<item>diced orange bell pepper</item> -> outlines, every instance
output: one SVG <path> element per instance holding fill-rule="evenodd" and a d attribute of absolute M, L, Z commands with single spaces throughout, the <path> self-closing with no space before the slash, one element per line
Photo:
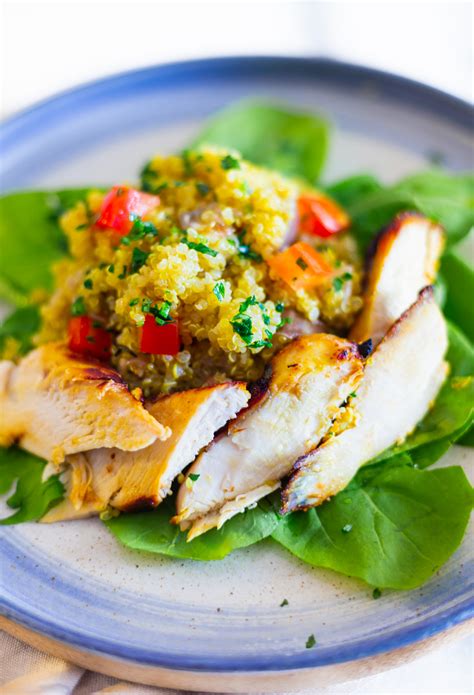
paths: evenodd
<path fill-rule="evenodd" d="M 299 242 L 294 244 L 285 250 L 269 258 L 267 262 L 271 269 L 284 281 L 295 290 L 302 288 L 308 289 L 317 285 L 333 275 L 333 268 L 324 258 L 324 257 L 305 242 Z"/>
<path fill-rule="evenodd" d="M 350 224 L 350 219 L 346 212 L 332 199 L 320 193 L 307 193 L 300 196 L 298 200 L 299 224 L 299 232 L 325 238 L 347 229 Z"/>

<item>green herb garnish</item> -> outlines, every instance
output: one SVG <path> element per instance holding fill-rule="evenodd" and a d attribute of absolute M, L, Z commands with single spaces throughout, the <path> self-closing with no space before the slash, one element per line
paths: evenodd
<path fill-rule="evenodd" d="M 121 242 L 124 245 L 129 245 L 133 241 L 139 240 L 148 235 L 155 237 L 158 233 L 156 226 L 150 221 L 145 222 L 139 217 L 132 214 L 130 220 L 133 220 L 133 225 L 128 235 L 122 237 Z"/>
<path fill-rule="evenodd" d="M 129 306 L 131 307 L 136 306 L 139 302 L 140 301 L 139 298 L 134 298 L 129 302 Z"/>
<path fill-rule="evenodd" d="M 239 169 L 240 167 L 240 163 L 238 159 L 229 154 L 230 155 L 227 155 L 221 159 L 221 166 L 223 170 Z"/>
<path fill-rule="evenodd" d="M 189 247 L 188 248 L 195 250 L 200 253 L 214 257 L 218 256 L 218 252 L 212 249 L 203 243 L 199 243 L 193 242 L 184 238 L 180 241 Z"/>
<path fill-rule="evenodd" d="M 374 588 L 372 594 L 373 599 L 379 599 L 382 595 L 382 593 L 380 589 L 378 588 Z"/>
<path fill-rule="evenodd" d="M 237 245 L 238 255 L 244 258 L 258 262 L 262 262 L 262 256 L 251 248 L 250 244 L 246 244 L 243 242 L 243 238 L 245 235 L 245 230 L 238 235 L 238 241 L 235 245 Z"/>
<path fill-rule="evenodd" d="M 342 288 L 345 282 L 352 279 L 352 274 L 348 272 L 347 272 L 342 275 L 335 278 L 334 277 L 333 283 L 333 287 L 336 292 L 339 292 Z"/>
<path fill-rule="evenodd" d="M 190 473 L 188 477 L 194 482 L 198 480 L 200 476 L 200 474 Z"/>
<path fill-rule="evenodd" d="M 285 607 L 283 606 L 289 605 L 289 603 L 287 599 L 286 598 L 281 602 L 280 607 Z"/>
<path fill-rule="evenodd" d="M 257 305 L 258 303 L 254 295 L 250 295 L 245 301 L 240 304 L 239 313 L 244 313 L 250 306 Z"/>
<path fill-rule="evenodd" d="M 251 318 L 245 315 L 237 314 L 230 322 L 234 330 L 242 339 L 249 346 L 252 341 L 253 330 Z"/>
<path fill-rule="evenodd" d="M 84 298 L 82 296 L 78 296 L 73 302 L 71 306 L 71 316 L 81 316 L 86 315 L 87 311 Z"/>
<path fill-rule="evenodd" d="M 150 299 L 142 299 L 142 309 L 143 313 L 150 314 L 155 318 L 155 322 L 159 325 L 163 325 L 172 321 L 170 315 L 170 310 L 172 306 L 171 302 L 167 301 L 163 301 L 160 305 L 154 305 Z"/>
<path fill-rule="evenodd" d="M 188 149 L 184 149 L 186 150 L 183 150 L 181 155 L 183 160 L 185 177 L 186 176 L 191 176 L 193 172 L 193 170 L 192 163 L 190 157 L 191 153 Z"/>
<path fill-rule="evenodd" d="M 118 279 L 125 279 L 125 278 L 127 274 L 127 266 L 125 265 L 123 265 L 122 273 L 119 276 L 118 274 Z"/>
<path fill-rule="evenodd" d="M 138 272 L 141 268 L 146 263 L 147 259 L 150 254 L 136 247 L 132 251 L 132 259 L 130 268 L 130 272 L 134 273 Z"/>
<path fill-rule="evenodd" d="M 313 633 L 308 638 L 305 645 L 307 649 L 312 648 L 316 645 L 316 640 Z"/>
<path fill-rule="evenodd" d="M 87 289 L 91 290 L 93 287 L 93 283 L 91 279 L 90 278 L 86 278 L 83 283 L 83 286 Z"/>
<path fill-rule="evenodd" d="M 306 270 L 308 268 L 308 264 L 305 262 L 303 258 L 299 257 L 296 261 L 296 263 L 302 270 Z"/>
<path fill-rule="evenodd" d="M 206 184 L 202 182 L 197 182 L 196 184 L 196 188 L 199 194 L 203 197 L 207 195 L 210 191 L 210 187 Z"/>
<path fill-rule="evenodd" d="M 213 291 L 214 294 L 220 303 L 224 298 L 225 294 L 225 286 L 224 282 L 219 282 L 214 286 Z"/>

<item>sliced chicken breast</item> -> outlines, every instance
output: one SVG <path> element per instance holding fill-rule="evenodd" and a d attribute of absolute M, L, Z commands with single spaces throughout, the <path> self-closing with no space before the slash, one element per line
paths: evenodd
<path fill-rule="evenodd" d="M 447 366 L 443 359 L 447 348 L 447 334 L 445 321 L 434 299 L 433 291 L 431 287 L 423 289 L 414 305 L 394 324 L 368 361 L 363 379 L 354 400 L 358 423 L 352 428 L 330 437 L 320 446 L 298 460 L 294 467 L 295 472 L 283 493 L 283 510 L 287 512 L 316 506 L 346 487 L 362 464 L 367 462 L 395 443 L 403 441 L 429 409 L 447 375 Z"/>
<path fill-rule="evenodd" d="M 444 232 L 440 226 L 418 213 L 410 212 L 398 215 L 390 225 L 381 231 L 375 240 L 373 248 L 369 252 L 370 257 L 363 310 L 357 319 L 350 333 L 350 339 L 360 342 L 372 338 L 374 345 L 378 343 L 396 320 L 413 304 L 422 288 L 433 283 L 444 244 Z"/>
<path fill-rule="evenodd" d="M 213 527 L 219 527 L 227 520 L 279 486 L 281 478 L 289 472 L 294 460 L 317 445 L 339 413 L 341 406 L 356 388 L 363 374 L 363 364 L 357 346 L 334 335 L 318 334 L 299 338 L 283 349 L 272 361 L 270 376 L 259 384 L 248 408 L 230 424 L 227 431 L 215 440 L 196 460 L 178 493 L 176 522 L 184 529 L 192 525 L 188 540 Z"/>
<path fill-rule="evenodd" d="M 99 363 L 72 352 L 65 345 L 58 343 L 49 343 L 31 352 L 17 365 L 6 360 L 0 364 L 0 446 L 9 446 L 14 443 L 31 452 L 56 464 L 60 464 L 67 455 L 99 447 L 117 447 L 124 450 L 133 451 L 148 446 L 157 439 L 166 439 L 171 432 L 161 424 L 133 397 L 117 372 Z"/>
<path fill-rule="evenodd" d="M 60 504 L 52 509 L 42 520 L 48 522 L 75 518 L 100 512 L 108 506 L 124 511 L 157 506 L 170 491 L 173 480 L 188 465 L 192 462 L 201 449 L 211 441 L 216 431 L 220 429 L 247 404 L 250 395 L 243 382 L 230 382 L 212 386 L 194 389 L 164 397 L 146 406 L 149 413 L 173 432 L 166 441 L 155 441 L 151 446 L 136 452 L 125 452 L 118 449 L 99 449 L 68 457 L 65 473 L 66 477 L 67 498 Z"/>

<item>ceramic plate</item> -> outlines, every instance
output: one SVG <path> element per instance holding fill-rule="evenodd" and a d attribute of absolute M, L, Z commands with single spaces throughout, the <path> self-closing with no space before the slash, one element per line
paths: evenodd
<path fill-rule="evenodd" d="M 357 581 L 303 564 L 271 541 L 238 551 L 221 561 L 205 563 L 175 560 L 131 551 L 119 546 L 97 519 L 46 526 L 31 524 L 3 528 L 0 533 L 1 605 L 4 616 L 33 635 L 41 634 L 86 655 L 96 667 L 105 668 L 95 657 L 106 657 L 111 664 L 142 665 L 146 672 L 175 674 L 174 680 L 137 676 L 145 680 L 197 688 L 235 689 L 241 675 L 247 675 L 246 688 L 263 688 L 265 674 L 277 674 L 279 687 L 289 687 L 292 673 L 369 657 L 414 643 L 466 620 L 471 611 L 472 547 L 467 541 L 451 560 L 423 589 L 406 593 L 385 592 L 381 600 L 373 601 L 370 588 Z M 3 184 L 6 189 L 108 183 L 135 178 L 140 166 L 155 152 L 172 152 L 189 141 L 207 115 L 237 99 L 250 96 L 268 98 L 327 115 L 334 126 L 326 179 L 362 171 L 373 172 L 387 182 L 426 166 L 432 153 L 442 153 L 447 167 L 455 171 L 470 168 L 470 106 L 425 86 L 370 70 L 324 60 L 276 58 L 228 58 L 156 67 L 108 78 L 62 94 L 12 118 L 2 127 Z M 448 457 L 467 465 L 468 450 L 455 447 Z M 304 648 L 309 634 L 317 636 L 317 649 Z M 285 597 L 290 605 L 278 607 Z"/>

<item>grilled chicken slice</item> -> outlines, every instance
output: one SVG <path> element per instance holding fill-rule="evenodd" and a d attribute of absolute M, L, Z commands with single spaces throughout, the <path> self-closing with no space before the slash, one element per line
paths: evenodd
<path fill-rule="evenodd" d="M 419 213 L 410 212 L 398 215 L 390 225 L 381 231 L 375 240 L 373 248 L 369 252 L 369 267 L 363 309 L 350 332 L 350 339 L 360 342 L 372 338 L 374 345 L 378 343 L 396 320 L 416 301 L 419 292 L 426 286 L 432 284 L 436 276 L 438 262 L 444 246 L 444 233 L 441 227 Z"/>
<path fill-rule="evenodd" d="M 447 333 L 444 319 L 434 299 L 432 287 L 428 287 L 421 291 L 418 299 L 392 327 L 367 362 L 363 379 L 354 400 L 357 410 L 357 423 L 354 427 L 327 439 L 323 444 L 296 462 L 295 472 L 283 493 L 283 511 L 288 512 L 318 505 L 347 486 L 361 465 L 367 462 L 395 443 L 402 441 L 415 427 L 429 409 L 447 375 L 447 366 L 443 359 L 447 346 Z"/>
<path fill-rule="evenodd" d="M 31 352 L 17 365 L 8 361 L 2 362 L 0 368 L 0 446 L 9 446 L 16 442 L 21 447 L 56 464 L 60 464 L 67 455 L 100 447 L 117 447 L 124 450 L 133 451 L 148 446 L 157 439 L 166 439 L 170 433 L 169 429 L 158 422 L 128 390 L 126 385 L 117 372 L 103 365 L 72 352 L 65 345 L 58 343 L 49 343 Z"/>
<path fill-rule="evenodd" d="M 172 430 L 172 435 L 165 441 L 156 441 L 149 447 L 132 453 L 114 449 L 99 449 L 72 456 L 67 459 L 66 477 L 67 498 L 60 504 L 52 509 L 42 520 L 48 522 L 69 519 L 100 512 L 109 505 L 120 510 L 128 511 L 140 508 L 157 506 L 170 491 L 173 480 L 184 468 L 192 462 L 201 449 L 211 441 L 216 431 L 220 429 L 246 405 L 250 396 L 243 382 L 229 382 L 222 384 L 190 390 L 165 397 L 147 406 L 149 413 Z"/>
<path fill-rule="evenodd" d="M 269 378 L 262 381 L 248 408 L 231 423 L 226 432 L 216 439 L 196 460 L 178 494 L 176 523 L 180 523 L 182 530 L 192 526 L 188 540 L 213 527 L 220 527 L 226 520 L 278 487 L 281 479 L 291 470 L 292 463 L 300 456 L 314 447 L 325 434 L 351 392 L 356 388 L 363 374 L 362 360 L 356 345 L 333 335 L 318 334 L 299 338 L 286 347 L 272 360 Z"/>

